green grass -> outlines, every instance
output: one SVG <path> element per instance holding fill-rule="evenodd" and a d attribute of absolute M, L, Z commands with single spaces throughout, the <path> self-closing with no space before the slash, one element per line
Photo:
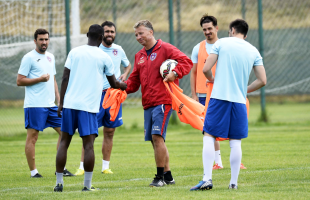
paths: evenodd
<path fill-rule="evenodd" d="M 190 192 L 189 189 L 201 180 L 203 171 L 201 155 L 202 149 L 202 136 L 200 132 L 182 124 L 169 126 L 166 144 L 170 154 L 170 164 L 176 185 L 159 188 L 149 188 L 148 186 L 156 172 L 153 150 L 150 143 L 143 140 L 143 110 L 139 108 L 124 108 L 124 126 L 116 130 L 111 162 L 110 166 L 114 173 L 113 175 L 104 175 L 100 174 L 101 166 L 101 156 L 102 130 L 95 142 L 96 159 L 93 180 L 94 186 L 99 187 L 100 191 L 89 193 L 81 193 L 83 177 L 64 177 L 65 187 L 63 193 L 52 193 L 56 178 L 54 174 L 57 136 L 52 130 L 41 132 L 36 147 L 36 161 L 38 170 L 45 177 L 41 179 L 31 179 L 24 153 L 24 148 L 26 135 L 23 129 L 23 112 L 22 108 L 1 109 L 0 116 L 0 127 L 9 130 L 21 126 L 20 131 L 9 134 L 1 132 L 0 137 L 0 153 L 1 157 L 0 168 L 0 199 L 207 199 L 310 199 L 310 161 L 309 157 L 310 145 L 310 104 L 289 104 L 268 104 L 267 109 L 271 121 L 267 124 L 257 123 L 260 110 L 259 104 L 251 104 L 251 109 L 249 121 L 249 137 L 242 142 L 243 157 L 242 161 L 248 169 L 240 171 L 239 182 L 239 190 L 231 191 L 227 189 L 230 180 L 229 145 L 227 141 L 221 142 L 221 151 L 224 169 L 213 172 L 214 189 L 210 191 L 198 192 Z M 79 165 L 81 146 L 81 139 L 75 134 L 68 152 L 67 168 L 73 172 Z"/>

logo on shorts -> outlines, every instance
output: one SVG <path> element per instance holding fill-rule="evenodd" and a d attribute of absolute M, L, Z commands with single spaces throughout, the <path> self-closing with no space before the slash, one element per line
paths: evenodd
<path fill-rule="evenodd" d="M 114 55 L 116 56 L 118 52 L 117 49 L 114 49 L 113 52 Z"/>
<path fill-rule="evenodd" d="M 150 56 L 150 60 L 152 61 L 156 59 L 157 53 L 152 53 Z"/>
<path fill-rule="evenodd" d="M 153 129 L 153 130 L 158 131 L 160 131 L 160 128 L 158 126 L 154 126 Z"/>
<path fill-rule="evenodd" d="M 184 105 L 182 102 L 179 107 L 179 110 L 178 112 L 181 116 L 182 114 L 182 109 Z"/>
<path fill-rule="evenodd" d="M 47 58 L 50 63 L 52 60 L 48 55 Z"/>

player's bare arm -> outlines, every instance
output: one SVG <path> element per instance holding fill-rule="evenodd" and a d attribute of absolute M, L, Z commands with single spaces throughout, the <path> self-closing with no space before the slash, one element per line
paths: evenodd
<path fill-rule="evenodd" d="M 70 74 L 70 69 L 69 69 L 65 67 L 64 70 L 63 76 L 62 79 L 60 95 L 60 99 L 58 107 L 58 111 L 57 112 L 59 117 L 61 117 L 61 112 L 63 108 L 63 104 L 64 98 L 67 88 L 69 80 Z"/>
<path fill-rule="evenodd" d="M 266 73 L 265 70 L 264 66 L 260 65 L 261 66 L 255 66 L 253 67 L 254 73 L 257 79 L 253 82 L 247 87 L 247 93 L 250 93 L 257 90 L 266 85 L 267 81 Z"/>
<path fill-rule="evenodd" d="M 46 74 L 44 74 L 40 77 L 32 79 L 26 77 L 26 76 L 19 74 L 18 73 L 16 84 L 17 82 L 17 86 L 30 86 L 36 84 L 40 82 L 47 82 L 49 80 L 50 76 L 48 73 Z"/>
<path fill-rule="evenodd" d="M 127 86 L 127 84 L 123 82 L 118 82 L 115 77 L 115 75 L 111 75 L 113 76 L 106 76 L 111 87 L 115 89 L 117 89 L 126 90 Z"/>
<path fill-rule="evenodd" d="M 203 72 L 205 76 L 210 82 L 214 82 L 214 78 L 212 74 L 212 71 L 211 70 L 214 65 L 216 62 L 218 58 L 218 55 L 216 54 L 210 54 L 207 59 L 204 66 L 203 71 Z"/>
<path fill-rule="evenodd" d="M 198 97 L 196 93 L 196 86 L 197 70 L 197 63 L 193 63 L 193 66 L 191 70 L 190 78 L 190 82 L 191 90 L 192 98 L 197 101 L 199 101 Z"/>
<path fill-rule="evenodd" d="M 54 76 L 54 82 L 55 94 L 55 98 L 57 99 L 55 99 L 57 103 L 58 106 L 60 102 L 60 99 L 58 87 L 56 80 L 55 74 Z"/>
<path fill-rule="evenodd" d="M 126 67 L 124 67 L 124 72 L 119 78 L 120 80 L 124 82 L 128 76 L 131 70 L 131 64 L 129 63 L 130 64 Z"/>

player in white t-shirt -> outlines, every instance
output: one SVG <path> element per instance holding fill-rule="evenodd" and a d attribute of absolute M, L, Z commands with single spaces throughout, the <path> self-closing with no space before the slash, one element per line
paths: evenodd
<path fill-rule="evenodd" d="M 266 75 L 261 56 L 257 49 L 245 40 L 248 30 L 248 25 L 245 20 L 238 19 L 230 23 L 229 28 L 229 38 L 224 38 L 220 39 L 213 45 L 210 56 L 207 59 L 203 69 L 203 72 L 208 80 L 214 84 L 205 119 L 203 131 L 204 131 L 203 146 L 204 151 L 209 153 L 203 156 L 204 172 L 203 180 L 199 182 L 196 186 L 192 187 L 191 190 L 207 190 L 212 189 L 213 185 L 212 180 L 212 167 L 214 160 L 214 143 L 216 137 L 229 138 L 231 151 L 230 155 L 231 173 L 231 179 L 228 189 L 237 189 L 237 182 L 239 174 L 242 155 L 241 146 L 241 139 L 248 137 L 248 125 L 246 103 L 246 95 L 266 85 L 267 81 Z M 249 78 L 252 68 L 257 79 L 248 86 Z M 212 74 L 211 69 L 217 61 L 215 77 Z"/>
<path fill-rule="evenodd" d="M 35 145 L 38 138 L 39 131 L 43 131 L 45 128 L 50 127 L 54 128 L 59 135 L 59 138 L 57 144 L 57 150 L 59 145 L 61 134 L 60 128 L 62 119 L 57 116 L 57 107 L 55 104 L 55 96 L 57 101 L 59 104 L 59 95 L 58 88 L 55 77 L 56 72 L 54 55 L 46 51 L 49 44 L 49 32 L 44 29 L 37 29 L 34 34 L 34 43 L 36 44 L 36 48 L 25 55 L 22 59 L 17 78 L 17 86 L 25 86 L 24 112 L 25 120 L 25 127 L 27 130 L 27 136 L 25 148 L 25 152 L 32 179 L 33 178 L 39 178 L 43 177 L 38 171 L 35 164 Z M 74 176 L 68 170 L 64 169 L 64 176 Z"/>
<path fill-rule="evenodd" d="M 104 174 L 114 174 L 109 167 L 110 159 L 113 143 L 113 139 L 115 128 L 120 126 L 123 124 L 122 115 L 122 105 L 114 122 L 110 121 L 110 113 L 109 115 L 110 108 L 104 110 L 101 106 L 107 90 L 110 86 L 110 85 L 106 77 L 104 77 L 104 84 L 100 104 L 99 103 L 100 109 L 98 114 L 97 112 L 98 128 L 104 126 L 103 130 L 104 138 L 103 137 L 102 152 L 103 157 L 102 164 L 102 168 L 101 172 Z M 99 47 L 102 50 L 110 56 L 114 65 L 114 72 L 115 78 L 121 81 L 125 81 L 131 70 L 131 65 L 122 47 L 113 43 L 115 39 L 116 32 L 116 28 L 114 23 L 109 21 L 104 21 L 101 25 L 104 29 L 104 33 L 103 40 Z M 83 164 L 84 158 L 84 150 L 82 147 L 82 153 L 81 157 L 80 166 L 75 175 L 84 175 L 84 168 Z M 122 64 L 124 67 L 124 73 L 121 75 L 120 65 Z"/>
<path fill-rule="evenodd" d="M 56 185 L 54 189 L 55 192 L 63 192 L 63 166 L 65 166 L 67 155 L 67 151 L 72 138 L 77 128 L 83 141 L 83 146 L 85 150 L 84 167 L 85 171 L 84 176 L 84 187 L 81 191 L 91 191 L 96 190 L 91 185 L 95 156 L 93 146 L 95 138 L 98 136 L 98 126 L 96 114 L 99 112 L 99 106 L 104 80 L 104 76 L 106 76 L 112 88 L 119 88 L 125 91 L 127 84 L 118 82 L 113 74 L 114 68 L 111 58 L 104 52 L 98 48 L 102 41 L 104 32 L 102 26 L 95 24 L 89 27 L 89 30 L 87 34 L 88 40 L 88 44 L 72 49 L 69 54 L 66 61 L 61 87 L 60 98 L 60 102 L 58 110 L 58 116 L 61 116 L 62 111 L 62 124 L 61 128 L 62 134 L 61 140 L 56 158 Z"/>

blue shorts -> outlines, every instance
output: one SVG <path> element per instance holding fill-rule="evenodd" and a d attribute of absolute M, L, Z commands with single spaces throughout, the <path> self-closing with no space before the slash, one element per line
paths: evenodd
<path fill-rule="evenodd" d="M 68 133 L 70 135 L 74 135 L 74 134 L 77 128 L 80 135 L 80 137 L 85 136 L 91 135 L 92 134 L 96 134 L 97 137 L 98 135 L 98 126 L 97 122 L 96 113 L 92 113 L 85 111 L 77 110 L 73 109 L 63 108 L 62 115 L 62 120 L 61 131 Z"/>
<path fill-rule="evenodd" d="M 205 106 L 206 98 L 207 97 L 198 97 L 199 99 L 199 103 Z"/>
<path fill-rule="evenodd" d="M 58 108 L 59 107 L 56 106 L 52 107 L 48 107 L 44 108 L 42 107 L 38 107 L 24 108 L 25 128 L 27 129 L 29 128 L 34 129 L 39 131 L 43 131 L 45 128 L 50 127 L 61 127 L 61 118 L 58 117 L 57 112 Z"/>
<path fill-rule="evenodd" d="M 211 98 L 209 102 L 208 108 L 204 123 L 203 131 L 213 136 L 217 137 L 235 139 L 240 139 L 248 137 L 248 122 L 246 104 L 237 103 L 221 100 Z"/>
<path fill-rule="evenodd" d="M 144 127 L 145 141 L 152 141 L 152 135 L 154 134 L 161 135 L 164 139 L 165 141 L 166 136 L 166 132 L 170 117 L 172 112 L 171 105 L 166 105 L 162 104 L 157 106 L 156 106 L 148 108 L 149 109 L 144 110 Z"/>
<path fill-rule="evenodd" d="M 99 113 L 97 113 L 98 127 L 105 126 L 103 127 L 111 128 L 115 128 L 120 126 L 123 125 L 122 114 L 122 104 L 121 104 L 118 115 L 117 116 L 114 122 L 112 121 L 110 121 L 110 117 L 111 117 L 109 112 L 110 110 L 110 108 L 106 109 L 103 108 L 102 105 L 103 100 L 106 93 L 106 91 L 103 91 L 100 103 Z"/>

